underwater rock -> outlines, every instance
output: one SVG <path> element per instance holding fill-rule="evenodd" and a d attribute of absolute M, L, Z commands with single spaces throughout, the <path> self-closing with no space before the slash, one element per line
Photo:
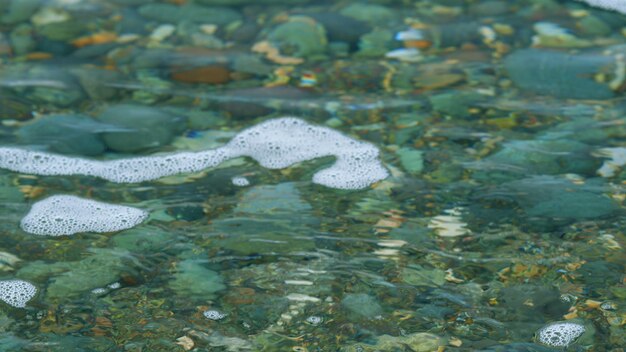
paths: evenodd
<path fill-rule="evenodd" d="M 356 294 L 346 294 L 342 300 L 341 305 L 352 315 L 356 317 L 368 319 L 373 319 L 383 314 L 383 309 L 377 301 L 375 297 L 362 293 Z"/>
<path fill-rule="evenodd" d="M 98 116 L 99 121 L 126 129 L 126 131 L 103 133 L 103 140 L 109 148 L 116 151 L 129 153 L 136 152 L 150 148 L 156 148 L 170 143 L 174 137 L 185 129 L 184 117 L 176 116 L 159 109 L 153 107 L 137 105 L 126 105 L 122 104 L 109 107 Z"/>
<path fill-rule="evenodd" d="M 206 300 L 212 297 L 214 293 L 224 290 L 226 287 L 222 278 L 218 273 L 207 268 L 208 261 L 199 259 L 186 259 L 176 264 L 176 272 L 174 273 L 173 278 L 169 283 L 169 287 L 177 293 L 184 296 Z"/>
<path fill-rule="evenodd" d="M 552 140 L 538 140 L 512 141 L 504 143 L 503 149 L 485 158 L 485 163 L 506 166 L 520 172 L 534 174 L 557 174 L 572 173 L 586 175 L 593 175 L 599 166 L 599 161 L 591 156 L 591 149 L 588 145 L 569 139 L 556 139 Z"/>
<path fill-rule="evenodd" d="M 487 348 L 478 350 L 477 352 L 559 352 L 560 350 L 542 346 L 532 343 L 511 343 L 511 344 L 491 346 Z"/>
<path fill-rule="evenodd" d="M 446 339 L 430 333 L 425 333 L 420 332 L 402 336 L 397 336 L 383 335 L 378 338 L 375 345 L 367 344 L 357 344 L 347 347 L 341 349 L 342 352 L 367 352 L 390 351 L 404 351 L 421 352 L 429 352 L 441 350 L 446 343 Z"/>
<path fill-rule="evenodd" d="M 192 4 L 186 4 L 181 6 L 168 4 L 155 3 L 141 6 L 138 11 L 141 16 L 153 20 L 165 23 L 177 23 L 183 21 L 187 21 L 197 23 L 209 23 L 221 26 L 240 20 L 242 16 L 236 11 L 227 7 L 209 7 Z"/>
<path fill-rule="evenodd" d="M 504 66 L 514 84 L 522 89 L 539 94 L 547 94 L 562 98 L 583 99 L 609 99 L 615 95 L 614 90 L 623 84 L 623 75 L 616 74 L 615 82 L 598 83 L 592 78 L 597 74 L 608 70 L 618 72 L 621 66 L 617 64 L 615 57 L 598 53 L 585 53 L 569 54 L 564 52 L 540 49 L 521 49 L 507 56 L 504 61 Z"/>
<path fill-rule="evenodd" d="M 393 10 L 381 5 L 362 3 L 353 3 L 340 10 L 340 14 L 369 24 L 373 26 L 389 27 L 389 24 L 393 22 L 396 16 Z"/>
<path fill-rule="evenodd" d="M 85 115 L 50 115 L 37 119 L 29 124 L 23 126 L 17 132 L 18 139 L 21 143 L 29 145 L 44 145 L 52 151 L 64 154 L 76 154 L 90 156 L 96 156 L 102 154 L 106 148 L 99 134 L 100 133 L 113 128 L 104 124 L 100 123 Z"/>
<path fill-rule="evenodd" d="M 5 77 L 4 83 L 11 87 L 28 89 L 23 95 L 30 100 L 47 103 L 60 107 L 67 107 L 78 102 L 84 98 L 84 94 L 75 77 L 64 67 L 55 67 L 54 66 L 33 66 L 26 72 L 16 72 L 14 76 Z"/>
<path fill-rule="evenodd" d="M 324 28 L 329 42 L 343 42 L 348 43 L 353 50 L 356 49 L 359 40 L 361 36 L 371 31 L 371 27 L 366 22 L 340 14 L 331 12 L 326 12 L 324 13 L 316 13 L 306 14 L 306 16 L 310 17 L 321 24 Z"/>
<path fill-rule="evenodd" d="M 289 21 L 278 26 L 269 33 L 268 38 L 279 50 L 282 55 L 307 58 L 324 53 L 327 44 L 325 28 L 319 24 L 312 18 L 303 16 L 291 16 Z"/>
<path fill-rule="evenodd" d="M 177 70 L 171 74 L 171 78 L 176 81 L 187 83 L 223 84 L 230 81 L 230 72 L 227 67 L 220 65 L 211 65 L 181 70 Z"/>
<path fill-rule="evenodd" d="M 97 288 L 104 287 L 112 283 L 117 282 L 122 274 L 132 269 L 128 262 L 134 260 L 132 256 L 129 252 L 117 249 L 93 248 L 89 250 L 92 254 L 79 261 L 54 263 L 34 262 L 22 268 L 33 273 L 41 271 L 44 277 L 51 275 L 46 292 L 46 297 L 52 300 L 67 300 Z M 55 273 L 46 273 L 45 270 L 51 270 Z M 41 269 L 36 267 L 41 265 Z M 33 268 L 29 268 L 32 264 Z"/>
<path fill-rule="evenodd" d="M 131 207 L 109 204 L 67 195 L 56 195 L 34 203 L 27 215 L 21 220 L 20 225 L 23 230 L 32 234 L 54 236 L 70 235 L 82 232 L 113 232 L 133 227 L 144 221 L 147 217 L 147 212 Z"/>
<path fill-rule="evenodd" d="M 562 301 L 560 292 L 556 289 L 529 284 L 522 284 L 508 287 L 502 289 L 498 297 L 498 301 L 501 307 L 512 314 L 515 314 L 516 318 L 521 321 L 544 321 L 548 319 L 557 319 L 567 313 L 571 305 L 566 302 Z"/>
<path fill-rule="evenodd" d="M 72 70 L 72 72 L 77 78 L 83 89 L 87 94 L 90 99 L 94 100 L 105 101 L 114 98 L 118 92 L 117 88 L 108 85 L 116 84 L 123 79 L 122 75 L 116 71 L 112 70 L 87 67 L 80 67 Z"/>
<path fill-rule="evenodd" d="M 514 196 L 529 216 L 537 217 L 562 218 L 573 220 L 600 218 L 614 214 L 621 209 L 612 199 L 604 195 L 604 183 L 600 180 L 589 180 L 584 184 L 580 185 L 574 184 L 571 181 L 555 177 L 545 176 L 538 176 L 508 183 L 502 187 L 514 192 Z"/>
<path fill-rule="evenodd" d="M 248 189 L 242 196 L 232 213 L 212 221 L 213 232 L 221 234 L 221 238 L 215 240 L 215 245 L 243 254 L 287 253 L 295 251 L 303 251 L 315 249 L 315 244 L 312 238 L 308 238 L 312 230 L 318 226 L 319 220 L 313 216 L 311 205 L 302 200 L 300 193 L 294 183 L 282 183 L 277 185 L 262 185 Z"/>
<path fill-rule="evenodd" d="M 70 19 L 70 20 L 59 22 L 54 22 L 43 25 L 37 28 L 37 32 L 41 35 L 50 40 L 61 41 L 68 41 L 75 39 L 84 34 L 88 27 L 85 23 L 82 22 L 78 19 Z"/>
<path fill-rule="evenodd" d="M 229 114 L 235 119 L 250 119 L 269 114 L 276 110 L 272 106 L 275 101 L 279 101 L 287 102 L 304 100 L 313 98 L 316 96 L 307 91 L 296 87 L 288 86 L 279 86 L 277 87 L 261 87 L 238 89 L 234 89 L 224 94 L 223 98 L 217 101 L 218 108 Z"/>
<path fill-rule="evenodd" d="M 458 92 L 448 92 L 435 95 L 428 97 L 434 110 L 442 114 L 458 118 L 466 118 L 471 116 L 469 109 L 476 106 L 485 98 L 482 95 L 474 92 Z"/>
<path fill-rule="evenodd" d="M 383 57 L 388 51 L 392 49 L 395 44 L 394 39 L 394 33 L 388 29 L 380 28 L 376 28 L 371 32 L 361 36 L 358 45 L 359 49 L 357 55 L 365 57 Z"/>
<path fill-rule="evenodd" d="M 408 172 L 414 175 L 420 174 L 424 167 L 424 163 L 423 152 L 412 148 L 405 147 L 397 150 L 396 153 L 399 157 L 402 167 Z"/>
<path fill-rule="evenodd" d="M 229 6 L 250 5 L 268 5 L 272 4 L 281 5 L 288 5 L 301 4 L 311 1 L 309 0 L 198 0 L 197 2 L 208 5 L 225 5 Z"/>
<path fill-rule="evenodd" d="M 14 28 L 11 32 L 9 36 L 11 44 L 12 51 L 17 55 L 25 55 L 33 51 L 37 44 L 33 37 L 33 28 L 28 24 L 20 24 Z"/>
<path fill-rule="evenodd" d="M 20 0 L 18 1 L 8 1 L 8 7 L 5 12 L 0 18 L 0 22 L 4 24 L 14 24 L 27 21 L 38 9 L 41 6 L 42 2 L 41 0 Z"/>
<path fill-rule="evenodd" d="M 164 252 L 168 247 L 176 244 L 180 238 L 180 236 L 174 233 L 167 231 L 155 226 L 146 225 L 139 228 L 125 230 L 113 236 L 111 240 L 115 247 L 124 249 L 133 252 L 145 253 Z"/>
<path fill-rule="evenodd" d="M 504 183 L 491 190 L 481 192 L 475 196 L 474 209 L 480 206 L 486 209 L 497 208 L 498 212 L 488 212 L 484 214 L 487 221 L 500 221 L 514 216 L 513 211 L 521 208 L 525 214 L 526 224 L 541 224 L 557 227 L 573 221 L 607 217 L 617 214 L 621 209 L 613 200 L 604 194 L 607 190 L 605 183 L 600 179 L 589 179 L 583 184 L 577 184 L 567 179 L 553 176 L 535 176 L 520 180 Z M 474 215 L 481 214 L 481 209 L 473 210 Z"/>
<path fill-rule="evenodd" d="M 33 117 L 32 104 L 27 100 L 21 97 L 20 94 L 11 92 L 0 88 L 0 119 L 6 119 L 27 120 Z"/>

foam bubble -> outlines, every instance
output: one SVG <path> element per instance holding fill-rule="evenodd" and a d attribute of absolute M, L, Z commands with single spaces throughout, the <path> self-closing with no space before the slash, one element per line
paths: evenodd
<path fill-rule="evenodd" d="M 537 336 L 538 341 L 546 345 L 553 347 L 566 347 L 573 343 L 573 342 L 585 332 L 585 326 L 579 323 L 564 321 L 550 323 L 546 326 L 545 326 L 538 331 Z"/>
<path fill-rule="evenodd" d="M 246 178 L 241 176 L 236 176 L 238 177 L 233 177 L 231 180 L 232 184 L 236 186 L 243 187 L 250 185 L 250 181 Z"/>
<path fill-rule="evenodd" d="M 226 317 L 228 315 L 215 310 L 207 310 L 203 312 L 204 317 L 211 320 L 220 320 Z"/>
<path fill-rule="evenodd" d="M 236 157 L 248 156 L 258 161 L 260 165 L 273 169 L 285 168 L 299 162 L 327 156 L 336 156 L 336 161 L 333 165 L 314 174 L 313 182 L 332 188 L 345 189 L 361 189 L 387 177 L 388 172 L 378 159 L 379 150 L 372 144 L 355 140 L 329 128 L 312 125 L 298 118 L 285 117 L 267 121 L 242 131 L 223 147 L 211 150 L 104 161 L 99 161 L 7 147 L 0 148 L 0 167 L 18 172 L 42 175 L 80 175 L 95 176 L 114 182 L 124 183 L 141 182 L 181 173 L 197 172 Z"/>
<path fill-rule="evenodd" d="M 29 212 L 21 221 L 21 228 L 25 231 L 33 234 L 54 236 L 69 235 L 81 232 L 111 232 L 131 228 L 145 220 L 148 214 L 142 210 L 132 207 L 109 204 L 67 195 L 60 195 L 47 198 L 34 204 Z"/>
<path fill-rule="evenodd" d="M 32 299 L 37 292 L 37 288 L 32 284 L 26 281 L 20 280 L 5 280 L 0 282 L 0 300 L 14 307 L 22 308 L 25 307 L 26 303 Z"/>

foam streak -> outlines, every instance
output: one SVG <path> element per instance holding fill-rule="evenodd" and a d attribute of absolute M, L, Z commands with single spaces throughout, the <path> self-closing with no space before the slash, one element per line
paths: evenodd
<path fill-rule="evenodd" d="M 388 172 L 378 159 L 379 150 L 372 144 L 355 140 L 329 128 L 311 125 L 301 119 L 286 117 L 267 121 L 242 131 L 223 147 L 199 152 L 184 152 L 172 154 L 104 161 L 100 161 L 9 147 L 0 147 L 0 167 L 22 173 L 42 175 L 82 175 L 99 177 L 116 183 L 132 183 L 153 180 L 163 177 L 183 173 L 197 172 L 210 167 L 214 167 L 227 160 L 238 157 L 247 156 L 256 160 L 264 167 L 274 169 L 284 168 L 299 162 L 327 156 L 335 156 L 337 160 L 333 165 L 314 174 L 313 182 L 332 188 L 345 189 L 361 189 L 387 177 Z"/>

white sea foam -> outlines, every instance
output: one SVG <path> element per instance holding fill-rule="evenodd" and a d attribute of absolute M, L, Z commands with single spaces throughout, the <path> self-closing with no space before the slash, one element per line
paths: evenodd
<path fill-rule="evenodd" d="M 32 299 L 35 295 L 37 291 L 36 287 L 32 284 L 26 281 L 20 280 L 5 280 L 0 282 L 0 300 L 14 307 L 22 308 L 25 307 L 26 303 Z"/>
<path fill-rule="evenodd" d="M 566 347 L 573 343 L 574 341 L 584 333 L 586 329 L 582 324 L 574 322 L 562 321 L 551 323 L 539 330 L 537 334 L 537 339 L 544 344 L 553 347 Z"/>
<path fill-rule="evenodd" d="M 603 9 L 616 11 L 626 15 L 626 1 L 622 0 L 578 0 L 586 3 L 591 6 L 601 8 Z"/>
<path fill-rule="evenodd" d="M 313 182 L 332 188 L 345 189 L 361 189 L 387 177 L 388 172 L 378 159 L 379 150 L 372 144 L 355 140 L 327 127 L 315 126 L 297 118 L 285 117 L 267 121 L 242 131 L 224 146 L 216 149 L 197 152 L 189 152 L 105 161 L 100 161 L 7 147 L 0 148 L 0 167 L 18 172 L 41 175 L 83 175 L 99 177 L 113 182 L 124 183 L 142 182 L 180 173 L 196 172 L 207 168 L 216 166 L 229 159 L 245 156 L 251 157 L 264 167 L 272 169 L 284 168 L 299 162 L 327 156 L 335 156 L 336 160 L 333 165 L 314 174 Z"/>
<path fill-rule="evenodd" d="M 21 221 L 21 226 L 24 231 L 34 234 L 54 236 L 69 235 L 81 232 L 111 232 L 131 228 L 144 221 L 147 217 L 148 213 L 140 209 L 126 206 L 114 205 L 67 195 L 59 195 L 47 198 L 34 204 L 29 212 Z"/>
<path fill-rule="evenodd" d="M 242 176 L 232 177 L 231 181 L 233 185 L 241 187 L 249 186 L 250 185 L 250 181 L 245 177 Z"/>

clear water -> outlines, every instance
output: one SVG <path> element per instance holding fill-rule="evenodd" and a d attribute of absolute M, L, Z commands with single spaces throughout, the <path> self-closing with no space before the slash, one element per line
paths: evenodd
<path fill-rule="evenodd" d="M 586 6 L 583 2 L 543 0 L 350 1 L 138 0 L 1 0 L 0 13 L 0 145 L 103 160 L 219 148 L 244 129 L 277 117 L 294 116 L 376 146 L 390 177 L 361 190 L 339 190 L 312 183 L 313 174 L 335 162 L 332 157 L 306 161 L 284 169 L 266 169 L 250 158 L 238 158 L 206 170 L 139 183 L 114 183 L 87 176 L 42 176 L 0 170 L 0 280 L 26 279 L 37 287 L 39 293 L 21 309 L 0 302 L 0 351 L 560 351 L 622 351 L 626 343 L 625 225 L 626 135 L 624 90 L 626 78 L 626 15 Z M 139 208 L 151 213 L 145 222 L 128 230 L 54 237 L 29 234 L 19 224 L 34 203 L 53 195 L 74 195 L 90 200 Z M 583 327 L 584 334 L 559 347 L 534 335 L 547 324 L 565 320 Z"/>

